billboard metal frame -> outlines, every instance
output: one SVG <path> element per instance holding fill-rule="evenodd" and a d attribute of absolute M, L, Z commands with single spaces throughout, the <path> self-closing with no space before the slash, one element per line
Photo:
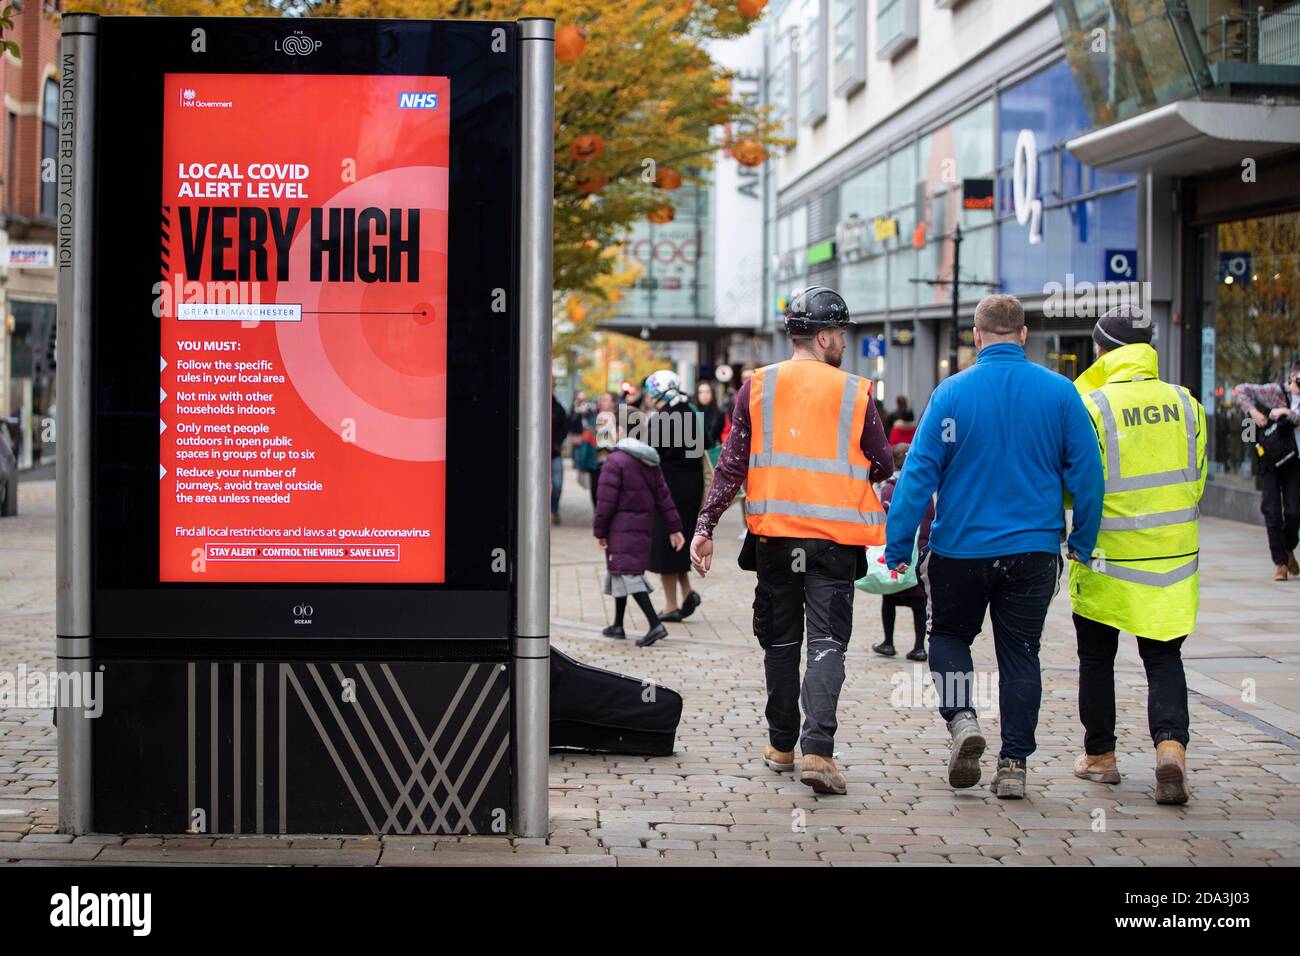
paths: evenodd
<path fill-rule="evenodd" d="M 518 20 L 520 77 L 519 136 L 519 414 L 516 438 L 517 536 L 514 559 L 515 619 L 511 634 L 513 745 L 511 776 L 514 834 L 544 837 L 548 831 L 549 667 L 549 461 L 553 171 L 554 21 L 543 17 Z M 57 446 L 56 651 L 59 670 L 89 680 L 94 665 L 92 553 L 92 315 L 95 280 L 93 255 L 97 52 L 100 18 L 93 14 L 65 14 L 60 57 L 59 181 L 57 226 L 60 440 Z M 59 830 L 76 835 L 94 832 L 93 725 L 76 700 L 58 701 Z"/>

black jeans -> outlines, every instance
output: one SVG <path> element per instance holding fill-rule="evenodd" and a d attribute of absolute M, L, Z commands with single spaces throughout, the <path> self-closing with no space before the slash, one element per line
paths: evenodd
<path fill-rule="evenodd" d="M 1025 760 L 1036 748 L 1035 734 L 1041 699 L 1040 642 L 1047 609 L 1056 592 L 1064 560 L 1057 554 L 1032 552 L 993 558 L 962 559 L 945 557 L 931 551 L 921 570 L 930 603 L 930 636 L 929 659 L 944 721 L 949 721 L 963 710 L 975 714 L 975 678 L 970 647 L 982 628 L 986 610 L 990 610 L 997 662 L 1002 743 L 999 757 Z"/>
<path fill-rule="evenodd" d="M 1079 710 L 1085 733 L 1085 751 L 1091 755 L 1110 753 L 1116 749 L 1114 663 L 1118 648 L 1119 629 L 1073 614 L 1080 665 Z M 1148 682 L 1148 722 L 1153 744 L 1174 739 L 1186 748 L 1189 738 L 1188 692 L 1180 650 L 1186 636 L 1164 641 L 1140 637 L 1136 639 Z"/>
<path fill-rule="evenodd" d="M 1265 519 L 1269 549 L 1273 565 L 1286 565 L 1289 553 L 1295 550 L 1300 542 L 1300 460 L 1294 459 L 1278 470 L 1269 469 L 1262 473 L 1262 492 L 1261 511 Z"/>
<path fill-rule="evenodd" d="M 797 738 L 803 755 L 833 756 L 838 699 L 844 676 L 844 661 L 852 626 L 853 583 L 862 549 L 823 539 L 759 538 L 756 549 L 757 581 L 753 606 L 755 635 L 765 652 L 765 670 L 768 698 L 766 710 L 771 745 L 781 751 L 792 751 Z M 808 651 L 801 693 L 799 667 L 806 618 Z M 800 704 L 805 717 L 800 735 Z"/>

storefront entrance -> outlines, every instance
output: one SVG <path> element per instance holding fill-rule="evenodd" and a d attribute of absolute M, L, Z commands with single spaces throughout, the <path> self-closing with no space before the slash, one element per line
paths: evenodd
<path fill-rule="evenodd" d="M 1290 366 L 1300 355 L 1300 210 L 1206 225 L 1198 229 L 1198 288 L 1201 323 L 1202 402 L 1212 423 L 1209 432 L 1209 467 L 1212 480 L 1242 490 L 1255 489 L 1255 453 L 1244 424 L 1245 414 L 1232 396 L 1232 388 L 1242 383 L 1280 383 Z"/>

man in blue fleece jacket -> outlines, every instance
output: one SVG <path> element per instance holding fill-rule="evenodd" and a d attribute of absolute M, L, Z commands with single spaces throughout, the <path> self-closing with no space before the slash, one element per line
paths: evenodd
<path fill-rule="evenodd" d="M 953 738 L 947 776 L 953 788 L 973 787 L 980 779 L 979 760 L 986 746 L 974 707 L 974 674 L 970 648 L 990 608 L 998 667 L 1002 743 L 992 789 L 1001 798 L 1024 797 L 1026 759 L 1036 748 L 1035 733 L 1041 698 L 1039 648 L 1044 620 L 1064 566 L 1060 544 L 1065 531 L 1063 493 L 1073 496 L 1074 522 L 1066 546 L 1071 559 L 1090 561 L 1099 529 L 1104 484 L 1098 436 L 1071 380 L 1027 361 L 1023 348 L 1027 333 L 1022 305 L 1013 295 L 992 295 L 979 302 L 975 316 L 976 365 L 943 382 L 934 392 L 915 437 L 888 514 L 886 560 L 890 567 L 905 568 L 928 500 L 938 493 L 928 552 L 919 569 L 930 600 L 930 662 L 943 716 Z"/>

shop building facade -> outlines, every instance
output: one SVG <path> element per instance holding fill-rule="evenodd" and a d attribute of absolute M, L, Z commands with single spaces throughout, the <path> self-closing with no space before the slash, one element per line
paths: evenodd
<path fill-rule="evenodd" d="M 0 316 L 0 418 L 17 419 L 19 464 L 21 468 L 53 463 L 54 422 L 58 406 L 55 391 L 55 312 L 56 290 L 55 227 L 57 208 L 57 170 L 55 166 L 58 134 L 59 76 L 56 65 L 59 45 L 58 3 L 31 0 L 13 7 L 14 30 L 6 37 L 19 43 L 21 59 L 6 51 L 0 59 L 5 115 L 0 131 L 0 210 Z"/>
<path fill-rule="evenodd" d="M 772 360 L 786 354 L 778 320 L 789 290 L 817 282 L 840 289 L 856 319 L 851 369 L 874 379 L 886 404 L 903 394 L 921 409 L 937 382 L 975 360 L 970 329 L 977 300 L 992 290 L 1015 294 L 1026 304 L 1029 358 L 1073 378 L 1094 360 L 1091 327 L 1107 306 L 1134 301 L 1149 312 L 1164 377 L 1192 387 L 1213 413 L 1212 484 L 1206 511 L 1258 520 L 1250 464 L 1230 392 L 1234 379 L 1277 380 L 1281 364 L 1297 354 L 1294 271 L 1299 179 L 1293 144 L 1300 132 L 1294 109 L 1300 38 L 1300 4 L 1267 4 L 1248 15 L 1212 9 L 1212 3 L 977 0 L 963 2 L 792 0 L 769 9 L 767 94 L 795 143 L 773 166 L 767 228 L 770 253 L 766 290 Z M 958 254 L 956 306 L 951 284 Z M 1246 158 L 1254 180 L 1241 180 Z M 1196 74 L 1197 50 L 1208 65 Z"/>

